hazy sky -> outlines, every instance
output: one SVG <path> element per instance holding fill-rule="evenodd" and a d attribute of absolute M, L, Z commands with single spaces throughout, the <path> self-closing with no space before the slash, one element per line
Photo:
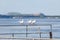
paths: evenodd
<path fill-rule="evenodd" d="M 43 13 L 49 15 L 60 15 L 60 0 L 0 0 L 0 13 L 3 14 L 7 13 L 8 12 L 14 12 L 27 13 Z"/>

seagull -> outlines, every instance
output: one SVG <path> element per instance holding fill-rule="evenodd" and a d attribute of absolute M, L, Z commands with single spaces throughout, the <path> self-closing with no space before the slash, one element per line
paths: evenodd
<path fill-rule="evenodd" d="M 22 20 L 20 20 L 19 23 L 21 24 L 25 21 Z"/>
<path fill-rule="evenodd" d="M 33 21 L 29 20 L 28 23 L 31 23 Z"/>

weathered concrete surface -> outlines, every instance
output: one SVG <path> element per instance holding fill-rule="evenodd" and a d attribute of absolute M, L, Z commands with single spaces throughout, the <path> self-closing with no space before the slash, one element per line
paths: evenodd
<path fill-rule="evenodd" d="M 52 39 L 40 38 L 39 39 L 37 38 L 38 39 L 30 38 L 0 38 L 0 40 L 60 40 L 60 39 Z"/>

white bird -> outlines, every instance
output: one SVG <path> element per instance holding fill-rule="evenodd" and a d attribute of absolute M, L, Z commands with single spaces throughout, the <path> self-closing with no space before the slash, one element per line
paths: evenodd
<path fill-rule="evenodd" d="M 36 20 L 32 20 L 32 24 L 36 22 Z"/>
<path fill-rule="evenodd" d="M 19 23 L 21 24 L 25 21 L 22 20 L 20 20 Z"/>
<path fill-rule="evenodd" d="M 33 24 L 37 21 L 35 20 L 29 20 L 28 23 Z"/>
<path fill-rule="evenodd" d="M 28 23 L 31 23 L 32 21 L 33 20 L 29 20 Z"/>

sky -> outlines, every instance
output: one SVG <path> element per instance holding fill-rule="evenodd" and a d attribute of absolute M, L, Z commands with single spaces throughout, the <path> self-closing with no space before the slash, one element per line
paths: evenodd
<path fill-rule="evenodd" d="M 38 13 L 44 13 L 46 15 L 60 15 L 60 0 L 0 0 L 0 14 L 5 14 L 9 12 L 19 12 L 23 14 L 27 14 Z"/>

